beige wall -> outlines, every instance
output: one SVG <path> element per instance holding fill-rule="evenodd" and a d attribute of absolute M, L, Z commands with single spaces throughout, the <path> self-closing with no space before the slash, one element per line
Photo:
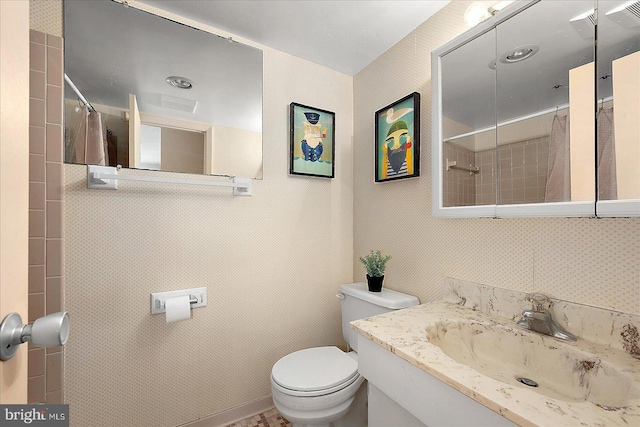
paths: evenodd
<path fill-rule="evenodd" d="M 262 176 L 262 139 L 260 133 L 234 128 L 219 126 L 214 126 L 213 144 L 214 150 L 214 156 L 213 170 L 215 174 L 228 175 L 233 175 L 241 177 L 249 177 Z"/>
<path fill-rule="evenodd" d="M 377 247 L 394 256 L 388 265 L 385 281 L 387 287 L 416 294 L 424 303 L 441 297 L 444 277 L 452 277 L 522 291 L 540 291 L 562 299 L 640 314 L 640 219 L 571 219 L 559 218 L 537 219 L 438 219 L 431 216 L 431 101 L 430 52 L 465 30 L 463 16 L 465 9 L 471 2 L 454 1 L 354 77 L 354 171 L 354 280 L 364 278 L 364 271 L 356 258 Z M 414 91 L 422 94 L 421 178 L 374 184 L 372 139 L 374 111 Z"/>
<path fill-rule="evenodd" d="M 29 166 L 29 47 L 28 4 L 20 1 L 0 1 L 0 226 L 0 321 L 10 312 L 17 312 L 26 323 L 28 315 L 28 237 L 29 179 L 28 174 Z M 27 346 L 21 346 L 14 357 L 8 361 L 0 362 L 0 404 L 27 403 Z"/>
<path fill-rule="evenodd" d="M 205 137 L 204 133 L 166 127 L 161 128 L 161 166 L 163 170 L 177 172 L 182 172 L 196 174 L 202 174 L 204 170 Z"/>
<path fill-rule="evenodd" d="M 277 359 L 294 350 L 317 345 L 342 345 L 339 300 L 334 297 L 340 284 L 349 282 L 353 275 L 352 154 L 353 78 L 277 51 L 264 48 L 264 180 L 254 181 L 253 197 L 233 197 L 229 188 L 121 182 L 117 191 L 86 190 L 86 169 L 78 165 L 65 165 L 65 252 L 66 308 L 72 316 L 72 334 L 65 351 L 65 402 L 71 404 L 72 425 L 174 426 L 270 396 L 270 369 Z M 336 179 L 288 176 L 288 106 L 292 101 L 336 112 Z M 193 310 L 193 319 L 168 325 L 162 316 L 150 316 L 149 293 L 201 286 L 208 286 L 209 307 Z M 160 172 L 126 171 L 130 174 L 168 176 Z"/>

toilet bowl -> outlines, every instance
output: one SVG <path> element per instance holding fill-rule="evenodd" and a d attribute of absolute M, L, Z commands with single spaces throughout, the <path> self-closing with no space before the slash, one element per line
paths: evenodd
<path fill-rule="evenodd" d="M 366 388 L 365 379 L 357 372 L 357 356 L 355 352 L 345 353 L 337 347 L 319 347 L 301 350 L 290 354 L 279 360 L 273 367 L 271 378 L 273 401 L 280 413 L 297 427 L 310 425 L 317 426 L 366 426 L 366 406 L 357 408 L 353 405 L 358 393 L 365 396 L 357 400 L 366 402 Z M 345 417 L 351 411 L 349 424 L 335 422 Z M 362 422 L 356 422 L 359 417 Z"/>
<path fill-rule="evenodd" d="M 357 353 L 357 334 L 348 326 L 351 321 L 419 304 L 417 297 L 385 289 L 380 292 L 368 292 L 367 286 L 364 282 L 341 286 L 341 293 L 336 296 L 342 300 L 342 317 L 343 335 L 345 340 L 354 351 L 346 353 L 334 346 L 316 347 L 297 351 L 283 357 L 273 365 L 271 377 L 271 389 L 274 403 L 280 414 L 293 423 L 294 427 L 318 426 L 329 427 L 367 427 L 367 382 L 358 372 Z"/>

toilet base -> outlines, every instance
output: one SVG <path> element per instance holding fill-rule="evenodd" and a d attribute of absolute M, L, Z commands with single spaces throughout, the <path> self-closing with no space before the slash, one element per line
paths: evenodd
<path fill-rule="evenodd" d="M 327 423 L 302 423 L 292 422 L 293 427 L 367 427 L 368 421 L 367 396 L 367 381 L 365 380 L 360 386 L 353 399 L 346 413 L 335 421 Z M 286 418 L 287 418 L 287 414 L 280 412 Z"/>

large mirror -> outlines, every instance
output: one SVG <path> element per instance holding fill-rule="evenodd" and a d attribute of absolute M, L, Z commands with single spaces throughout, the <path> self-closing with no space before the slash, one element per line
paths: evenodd
<path fill-rule="evenodd" d="M 432 53 L 433 105 L 433 142 L 434 216 L 593 216 L 595 212 L 595 96 L 594 83 L 595 35 L 595 2 L 591 0 L 559 1 L 544 0 L 514 2 L 491 18 Z"/>
<path fill-rule="evenodd" d="M 64 0 L 65 79 L 65 161 L 69 163 L 96 164 L 189 173 L 237 176 L 245 178 L 262 178 L 262 115 L 263 69 L 262 51 L 110 0 L 78 1 Z"/>
<path fill-rule="evenodd" d="M 598 53 L 596 78 L 597 84 L 597 154 L 596 161 L 598 165 L 597 184 L 597 216 L 640 216 L 640 1 L 608 1 L 598 0 Z"/>

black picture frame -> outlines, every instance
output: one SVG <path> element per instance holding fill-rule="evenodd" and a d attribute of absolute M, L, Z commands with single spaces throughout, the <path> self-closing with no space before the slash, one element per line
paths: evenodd
<path fill-rule="evenodd" d="M 384 182 L 420 176 L 420 95 L 417 91 L 382 108 L 375 113 L 375 182 Z M 391 156 L 388 154 L 391 149 Z"/>
<path fill-rule="evenodd" d="M 335 113 L 333 112 L 292 102 L 289 109 L 290 136 L 289 173 L 293 175 L 301 175 L 328 178 L 335 178 Z"/>

